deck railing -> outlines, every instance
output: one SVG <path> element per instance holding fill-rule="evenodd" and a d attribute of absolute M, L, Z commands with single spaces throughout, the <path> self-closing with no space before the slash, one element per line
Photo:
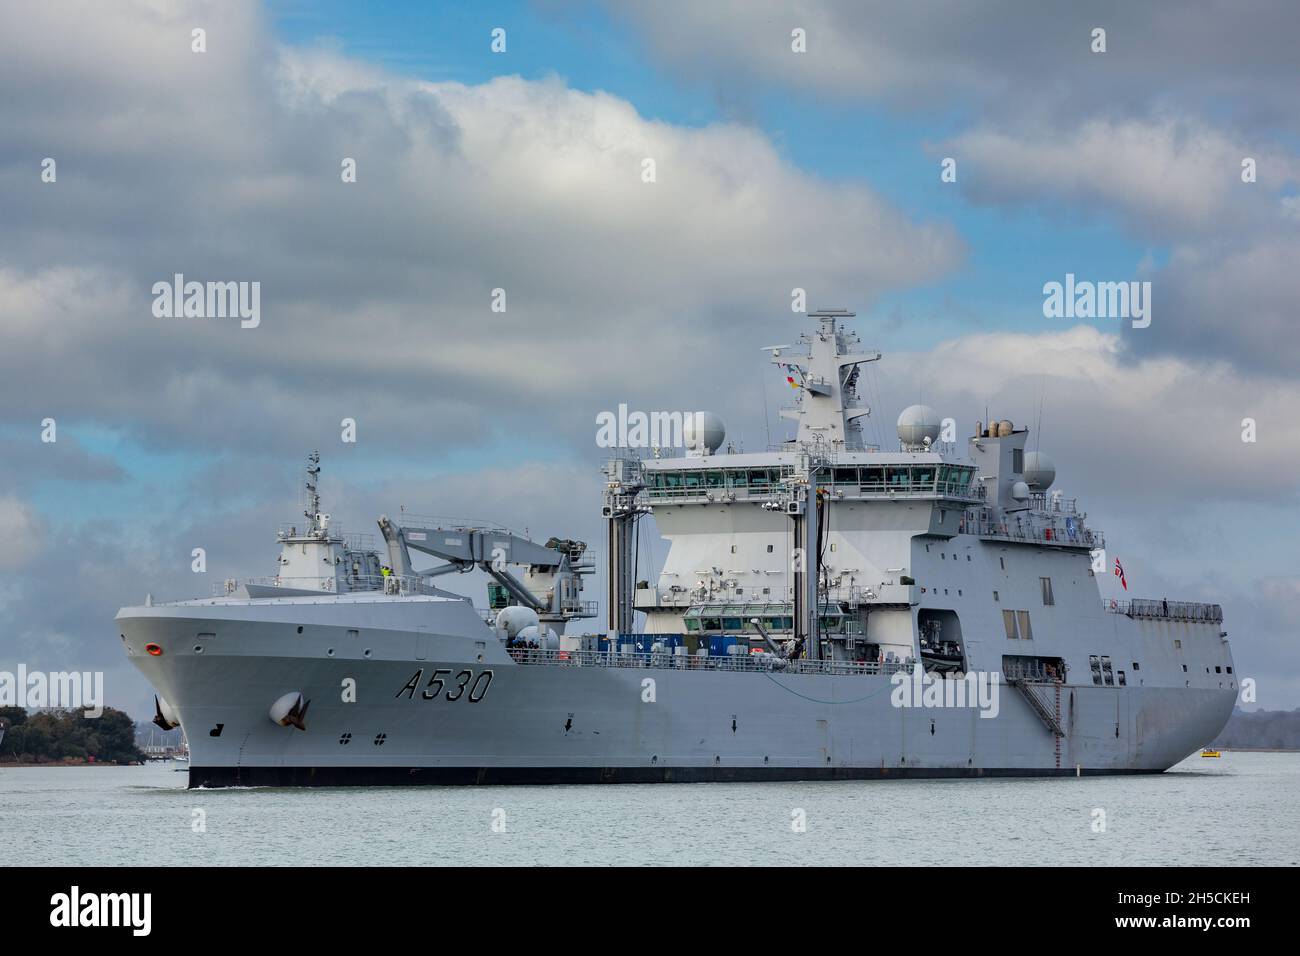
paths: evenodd
<path fill-rule="evenodd" d="M 1221 605 L 1195 602 L 1172 602 L 1164 600 L 1132 599 L 1123 601 L 1115 600 L 1103 600 L 1103 606 L 1106 611 L 1134 618 L 1151 619 L 1164 619 L 1186 621 L 1220 623 L 1224 620 Z"/>
<path fill-rule="evenodd" d="M 905 662 L 865 662 L 810 660 L 785 661 L 771 655 L 747 654 L 708 656 L 648 652 L 626 653 L 615 651 L 570 651 L 512 648 L 508 653 L 520 665 L 608 667 L 758 672 L 852 676 L 891 674 L 901 670 L 910 670 L 913 664 Z"/>

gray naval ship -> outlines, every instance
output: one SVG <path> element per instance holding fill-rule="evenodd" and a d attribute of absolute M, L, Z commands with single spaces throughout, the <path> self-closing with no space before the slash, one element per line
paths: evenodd
<path fill-rule="evenodd" d="M 867 444 L 858 377 L 875 360 L 844 327 L 852 312 L 811 313 L 816 326 L 795 345 L 770 349 L 799 399 L 781 413 L 797 422 L 797 436 L 758 454 L 721 450 L 725 431 L 711 414 L 688 419 L 683 452 L 620 453 L 608 462 L 602 512 L 608 531 L 607 627 L 599 634 L 567 633 L 570 623 L 598 615 L 582 586 L 595 567 L 582 542 L 556 537 L 542 544 L 482 522 L 379 517 L 381 540 L 336 531 L 317 494 L 318 455 L 308 465 L 303 519 L 281 529 L 275 576 L 223 583 L 218 596 L 124 608 L 115 618 L 126 653 L 157 690 L 157 724 L 184 727 L 191 749 L 189 786 L 661 782 L 1161 772 L 1210 742 L 1225 725 L 1238 691 L 1218 605 L 1161 600 L 1102 600 L 1096 576 L 1109 574 L 1102 537 L 1073 500 L 1051 489 L 1056 474 L 1046 454 L 1026 450 L 1028 431 L 1004 420 L 979 423 L 961 451 L 933 410 L 915 405 L 900 416 L 896 448 Z M 671 546 L 657 580 L 638 580 L 636 534 L 647 514 Z M 490 575 L 488 609 L 436 585 L 443 575 L 476 570 Z M 442 562 L 416 571 L 413 552 Z"/>

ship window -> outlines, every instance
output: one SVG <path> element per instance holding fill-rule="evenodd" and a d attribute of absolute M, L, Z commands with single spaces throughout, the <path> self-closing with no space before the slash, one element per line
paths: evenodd
<path fill-rule="evenodd" d="M 1014 611 L 1010 610 L 1003 610 L 1004 625 L 1007 639 L 1017 639 L 1018 637 L 1016 616 Z"/>
<path fill-rule="evenodd" d="M 1045 606 L 1054 606 L 1054 598 L 1052 584 L 1050 577 L 1040 577 L 1040 582 L 1042 594 L 1042 601 Z"/>
<path fill-rule="evenodd" d="M 1000 562 L 1000 566 L 1002 570 L 1005 570 L 1005 562 L 1003 557 L 998 558 Z"/>
<path fill-rule="evenodd" d="M 1095 685 L 1099 685 L 1103 684 L 1099 657 L 1095 655 L 1089 655 L 1089 663 L 1092 675 L 1092 680 Z"/>
<path fill-rule="evenodd" d="M 733 545 L 730 546 L 730 553 L 734 554 L 737 553 L 737 546 L 733 544 Z"/>
<path fill-rule="evenodd" d="M 993 599 L 996 603 L 1000 601 L 999 593 L 997 590 L 993 590 L 992 595 L 993 593 Z"/>
<path fill-rule="evenodd" d="M 967 554 L 966 557 L 967 561 L 969 562 L 972 560 L 971 555 Z"/>
<path fill-rule="evenodd" d="M 1016 611 L 1017 614 L 1021 639 L 1026 640 L 1033 640 L 1029 611 Z"/>
<path fill-rule="evenodd" d="M 857 468 L 849 467 L 836 467 L 834 470 L 834 481 L 838 484 L 856 484 L 858 481 L 858 472 Z"/>
<path fill-rule="evenodd" d="M 1024 470 L 1023 459 L 1023 449 L 1018 449 L 1013 449 L 1013 473 L 1022 474 Z"/>
<path fill-rule="evenodd" d="M 1107 656 L 1100 656 L 1101 667 L 1105 685 L 1110 686 L 1114 686 L 1114 678 L 1111 659 Z"/>
<path fill-rule="evenodd" d="M 769 553 L 773 553 L 774 547 L 772 544 L 768 544 L 766 548 L 768 554 Z"/>
<path fill-rule="evenodd" d="M 1182 664 L 1182 670 L 1183 672 L 1187 672 L 1187 668 L 1188 669 L 1186 664 Z"/>
<path fill-rule="evenodd" d="M 1222 671 L 1221 666 L 1216 666 L 1215 669 L 1215 673 L 1222 673 Z"/>
<path fill-rule="evenodd" d="M 941 551 L 941 559 L 947 560 L 946 559 L 946 553 L 942 553 Z"/>
<path fill-rule="evenodd" d="M 1182 645 L 1180 639 L 1174 639 L 1174 645 L 1176 649 L 1181 649 Z"/>
<path fill-rule="evenodd" d="M 726 472 L 727 483 L 729 487 L 740 489 L 746 489 L 747 473 L 742 470 L 730 470 Z"/>
<path fill-rule="evenodd" d="M 359 638 L 359 630 L 355 629 L 347 629 L 347 636 L 350 638 Z"/>
<path fill-rule="evenodd" d="M 836 543 L 832 542 L 830 545 L 830 550 L 831 552 L 835 552 L 837 550 Z"/>
<path fill-rule="evenodd" d="M 668 489 L 676 489 L 681 487 L 681 481 L 682 475 L 678 472 L 665 472 L 663 475 L 664 483 L 664 487 Z"/>
<path fill-rule="evenodd" d="M 728 617 L 722 619 L 722 629 L 725 631 L 738 631 L 742 630 L 743 626 L 740 618 L 736 617 Z"/>
<path fill-rule="evenodd" d="M 695 618 L 689 618 L 684 621 L 688 632 L 698 632 L 700 625 L 700 621 Z"/>
<path fill-rule="evenodd" d="M 926 467 L 915 467 L 911 469 L 912 482 L 915 490 L 934 490 L 936 473 L 932 466 Z"/>
<path fill-rule="evenodd" d="M 891 467 L 887 469 L 887 479 L 888 485 L 891 489 L 904 490 L 908 488 L 910 480 L 910 469 L 906 467 Z"/>
<path fill-rule="evenodd" d="M 719 471 L 709 471 L 705 473 L 705 486 L 711 488 L 716 488 L 723 487 L 725 483 L 723 473 Z"/>
<path fill-rule="evenodd" d="M 1226 673 L 1231 674 L 1233 673 L 1233 669 L 1232 666 L 1227 666 L 1226 669 Z"/>
<path fill-rule="evenodd" d="M 762 594 L 766 595 L 770 594 L 770 588 L 766 587 L 765 586 L 762 590 Z"/>
<path fill-rule="evenodd" d="M 1126 676 L 1125 671 L 1121 670 L 1117 670 L 1118 684 L 1120 686 L 1126 686 Z"/>
<path fill-rule="evenodd" d="M 1132 670 L 1136 671 L 1140 670 L 1140 666 L 1139 662 L 1132 662 Z"/>
<path fill-rule="evenodd" d="M 863 490 L 871 491 L 884 489 L 884 469 L 881 467 L 864 467 L 861 471 L 861 479 Z"/>
<path fill-rule="evenodd" d="M 736 589 L 736 593 L 738 596 L 742 596 L 744 592 L 743 587 L 737 586 Z"/>
<path fill-rule="evenodd" d="M 705 618 L 701 619 L 701 626 L 703 630 L 710 631 L 717 631 L 721 629 L 719 618 L 713 617 L 715 618 Z"/>

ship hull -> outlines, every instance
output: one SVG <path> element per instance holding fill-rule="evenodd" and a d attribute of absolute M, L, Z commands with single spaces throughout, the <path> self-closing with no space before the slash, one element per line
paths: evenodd
<path fill-rule="evenodd" d="M 487 631 L 439 633 L 435 614 L 424 627 L 357 634 L 343 627 L 308 624 L 304 635 L 288 623 L 313 612 L 303 607 L 294 618 L 282 605 L 230 620 L 231 609 L 180 607 L 126 609 L 117 618 L 131 658 L 178 714 L 191 746 L 190 786 L 454 785 L 890 779 L 1161 772 L 1210 742 L 1227 722 L 1236 690 L 1215 687 L 1054 685 L 1050 691 L 1064 736 L 1054 734 L 1015 689 L 1001 684 L 994 708 L 899 706 L 891 677 L 515 662 Z M 310 702 L 302 730 L 271 721 L 270 704 L 294 691 Z M 220 637 L 195 644 L 193 633 L 220 629 Z M 146 641 L 160 645 L 161 656 L 140 653 Z"/>

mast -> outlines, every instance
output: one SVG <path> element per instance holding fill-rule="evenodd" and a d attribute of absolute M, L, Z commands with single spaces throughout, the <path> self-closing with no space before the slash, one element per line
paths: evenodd
<path fill-rule="evenodd" d="M 781 417 L 799 422 L 797 442 L 807 446 L 818 442 L 832 450 L 862 450 L 864 446 L 859 419 L 869 415 L 871 410 L 858 396 L 857 385 L 861 364 L 880 360 L 882 353 L 854 351 L 862 344 L 857 335 L 844 329 L 840 322 L 856 317 L 856 313 L 841 308 L 810 312 L 807 317 L 819 321 L 817 331 L 802 335 L 800 342 L 808 347 L 802 361 L 790 361 L 782 356 L 782 347 L 772 347 L 772 362 L 787 370 L 788 379 L 800 391 L 796 406 L 781 410 Z"/>

